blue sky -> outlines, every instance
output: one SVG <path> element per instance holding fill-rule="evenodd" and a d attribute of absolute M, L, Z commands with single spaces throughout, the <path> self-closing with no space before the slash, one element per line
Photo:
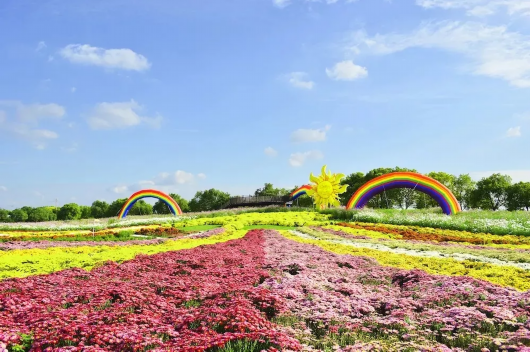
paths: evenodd
<path fill-rule="evenodd" d="M 180 1 L 158 0 L 6 0 L 0 6 L 0 207 L 11 209 L 25 205 L 35 206 L 75 202 L 89 205 L 94 200 L 124 198 L 140 188 L 154 188 L 192 198 L 196 191 L 214 187 L 236 194 L 248 194 L 267 181 L 284 188 L 307 183 L 309 172 L 317 173 L 325 163 L 332 172 L 350 173 L 380 167 L 406 166 L 422 172 L 445 171 L 456 174 L 471 173 L 476 179 L 494 172 L 508 173 L 516 180 L 530 181 L 530 138 L 530 0 L 338 0 L 334 1 L 282 0 Z"/>

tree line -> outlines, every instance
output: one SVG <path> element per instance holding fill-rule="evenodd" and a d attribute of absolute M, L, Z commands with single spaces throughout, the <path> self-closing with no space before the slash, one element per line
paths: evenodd
<path fill-rule="evenodd" d="M 523 182 L 513 183 L 509 175 L 496 174 L 483 178 L 477 182 L 473 181 L 469 174 L 455 175 L 443 172 L 432 172 L 426 175 L 432 177 L 450 189 L 457 199 L 463 210 L 470 209 L 496 210 L 505 209 L 512 211 L 519 210 L 530 210 L 530 182 Z M 60 207 L 47 206 L 34 208 L 26 206 L 9 211 L 4 209 L 0 209 L 0 222 L 33 222 L 116 217 L 128 198 L 122 198 L 114 201 L 110 204 L 104 201 L 96 200 L 89 206 L 68 203 Z M 437 203 L 430 197 L 421 192 L 409 189 L 393 189 L 372 198 L 366 206 L 377 209 L 394 208 L 408 209 L 413 208 L 421 209 L 435 207 L 439 207 Z M 196 212 L 217 210 L 222 208 L 228 201 L 231 196 L 227 193 L 216 189 L 210 189 L 203 191 L 198 191 L 192 199 L 188 201 L 177 194 L 169 194 L 179 205 L 183 212 Z M 414 169 L 396 168 L 377 168 L 366 173 L 356 172 L 344 177 L 341 183 L 349 186 L 346 192 L 340 195 L 341 204 L 345 205 L 357 189 L 367 182 L 377 177 L 392 172 L 403 171 L 418 172 Z M 170 210 L 164 202 L 158 200 L 153 206 L 139 199 L 128 212 L 132 215 L 169 214 Z M 265 183 L 263 187 L 258 189 L 254 192 L 254 196 L 283 196 L 288 195 L 300 186 L 296 186 L 291 189 L 275 188 L 272 183 Z M 312 199 L 307 196 L 302 196 L 295 201 L 295 205 L 306 207 L 312 207 Z"/>

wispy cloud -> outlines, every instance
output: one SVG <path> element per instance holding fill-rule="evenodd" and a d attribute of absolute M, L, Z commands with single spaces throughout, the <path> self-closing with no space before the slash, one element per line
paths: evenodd
<path fill-rule="evenodd" d="M 364 53 L 380 55 L 386 55 L 416 47 L 440 49 L 463 54 L 470 59 L 469 73 L 507 80 L 513 86 L 524 88 L 530 87 L 530 36 L 511 31 L 505 26 L 490 26 L 475 22 L 444 22 L 426 22 L 413 32 L 406 34 L 379 34 L 372 36 L 363 31 L 355 31 L 349 39 L 350 43 L 346 50 L 354 54 Z"/>
<path fill-rule="evenodd" d="M 0 186 L 0 191 L 4 191 L 4 192 L 8 190 L 7 187 L 3 186 Z"/>
<path fill-rule="evenodd" d="M 328 77 L 334 80 L 342 80 L 351 81 L 366 77 L 369 74 L 366 68 L 355 64 L 350 60 L 336 63 L 331 69 L 326 68 L 326 73 Z"/>
<path fill-rule="evenodd" d="M 313 150 L 315 151 L 300 152 L 291 154 L 290 158 L 289 159 L 289 164 L 294 167 L 298 167 L 303 166 L 306 161 L 309 160 L 316 160 L 321 159 L 324 157 L 323 153 L 317 150 Z"/>
<path fill-rule="evenodd" d="M 295 131 L 291 134 L 291 141 L 295 143 L 312 142 L 320 142 L 326 140 L 326 133 L 330 130 L 331 126 L 327 125 L 322 129 L 299 129 Z"/>
<path fill-rule="evenodd" d="M 501 11 L 505 11 L 509 15 L 515 15 L 530 16 L 530 0 L 416 0 L 416 4 L 422 7 L 427 8 L 457 9 L 461 9 L 465 10 L 469 16 L 477 16 L 481 17 L 495 14 Z"/>
<path fill-rule="evenodd" d="M 277 156 L 278 152 L 274 149 L 272 147 L 268 147 L 264 149 L 264 152 L 267 156 L 272 157 L 273 157 Z"/>
<path fill-rule="evenodd" d="M 0 101 L 0 106 L 13 111 L 14 118 L 8 119 L 5 111 L 0 111 L 0 129 L 7 133 L 20 139 L 26 140 L 38 149 L 44 149 L 50 140 L 56 139 L 60 136 L 56 132 L 48 129 L 40 128 L 39 127 L 43 120 L 58 120 L 62 118 L 66 112 L 65 108 L 57 104 L 24 104 L 19 101 Z"/>
<path fill-rule="evenodd" d="M 44 41 L 40 41 L 37 45 L 36 49 L 34 50 L 38 52 L 45 49 L 47 46 Z"/>
<path fill-rule="evenodd" d="M 510 128 L 506 131 L 505 136 L 506 137 L 520 137 L 521 135 L 521 127 L 519 126 L 511 128 Z"/>
<path fill-rule="evenodd" d="M 93 109 L 88 118 L 87 121 L 90 127 L 95 130 L 105 130 L 126 128 L 142 124 L 142 123 L 148 125 L 153 128 L 159 128 L 162 121 L 162 116 L 152 117 L 148 117 L 139 115 L 139 112 L 144 108 L 133 100 L 127 102 L 121 102 L 109 103 L 105 102 L 97 104 Z"/>
<path fill-rule="evenodd" d="M 98 66 L 107 68 L 137 71 L 141 71 L 148 70 L 151 66 L 151 64 L 146 57 L 127 48 L 117 49 L 105 49 L 88 45 L 74 44 L 70 44 L 59 51 L 60 55 L 67 60 L 73 63 Z"/>
<path fill-rule="evenodd" d="M 315 84 L 314 82 L 308 79 L 308 77 L 307 73 L 303 72 L 293 72 L 289 74 L 288 73 L 287 78 L 290 84 L 294 87 L 303 89 L 307 89 L 309 90 L 313 88 Z"/>

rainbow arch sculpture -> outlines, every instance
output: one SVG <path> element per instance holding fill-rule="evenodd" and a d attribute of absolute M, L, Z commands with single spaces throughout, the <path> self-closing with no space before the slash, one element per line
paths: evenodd
<path fill-rule="evenodd" d="M 304 194 L 306 194 L 306 190 L 310 189 L 312 187 L 309 185 L 304 185 L 295 190 L 290 194 L 291 200 L 296 200 L 296 199 Z"/>
<path fill-rule="evenodd" d="M 132 207 L 138 200 L 149 197 L 156 198 L 164 202 L 168 206 L 170 210 L 173 215 L 181 215 L 182 211 L 176 201 L 168 195 L 160 191 L 151 189 L 145 189 L 147 190 L 142 190 L 135 193 L 126 201 L 119 213 L 118 216 L 119 219 L 125 218 Z"/>
<path fill-rule="evenodd" d="M 363 208 L 368 202 L 372 198 L 376 195 L 382 193 L 386 190 L 398 188 L 408 188 L 420 191 L 432 197 L 441 207 L 444 213 L 448 215 L 453 215 L 462 210 L 456 198 L 448 188 L 436 180 L 427 176 L 418 173 L 408 172 L 394 172 L 377 177 L 361 186 L 352 196 L 347 204 L 346 209 L 356 208 L 357 209 Z"/>

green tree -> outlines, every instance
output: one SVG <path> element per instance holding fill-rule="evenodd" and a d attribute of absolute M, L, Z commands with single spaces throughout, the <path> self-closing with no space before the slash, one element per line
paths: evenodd
<path fill-rule="evenodd" d="M 134 203 L 134 204 L 131 208 L 128 213 L 128 215 L 149 215 L 153 214 L 153 207 L 142 199 Z"/>
<path fill-rule="evenodd" d="M 347 176 L 341 180 L 341 185 L 348 185 L 346 191 L 338 196 L 342 205 L 346 205 L 355 192 L 366 182 L 365 174 L 361 172 L 356 172 Z"/>
<path fill-rule="evenodd" d="M 287 189 L 281 188 L 274 188 L 273 184 L 269 183 L 265 183 L 263 188 L 258 188 L 255 192 L 254 196 L 285 196 L 290 194 L 290 193 Z"/>
<path fill-rule="evenodd" d="M 81 219 L 88 219 L 93 218 L 91 211 L 91 206 L 86 206 L 82 205 L 81 207 L 80 205 L 81 211 Z"/>
<path fill-rule="evenodd" d="M 114 201 L 108 207 L 106 216 L 109 217 L 116 217 L 122 208 L 125 203 L 127 202 L 128 198 L 122 198 Z"/>
<path fill-rule="evenodd" d="M 432 178 L 439 182 L 448 188 L 452 193 L 454 188 L 456 177 L 452 175 L 445 172 L 431 172 L 426 175 Z M 431 197 L 422 193 L 423 192 L 417 192 L 416 199 L 416 203 L 420 203 L 420 209 L 423 205 L 424 208 L 439 207 L 439 204 Z M 418 205 L 415 206 L 418 208 Z M 421 203 L 425 202 L 425 204 Z"/>
<path fill-rule="evenodd" d="M 58 220 L 76 220 L 80 219 L 82 214 L 80 206 L 75 203 L 70 203 L 63 205 L 60 209 L 58 213 Z"/>
<path fill-rule="evenodd" d="M 91 213 L 94 218 L 102 218 L 108 215 L 109 205 L 108 203 L 104 201 L 97 200 L 92 203 L 91 208 Z"/>
<path fill-rule="evenodd" d="M 476 182 L 472 180 L 469 174 L 461 174 L 455 178 L 453 185 L 452 191 L 458 201 L 460 205 L 461 209 L 467 209 L 470 207 L 471 199 L 471 195 L 476 186 Z"/>
<path fill-rule="evenodd" d="M 11 221 L 16 222 L 24 222 L 28 220 L 28 215 L 26 211 L 22 209 L 14 209 L 10 214 Z"/>
<path fill-rule="evenodd" d="M 221 209 L 229 200 L 231 196 L 227 193 L 216 189 L 211 189 L 204 191 L 198 191 L 193 198 L 189 203 L 190 210 L 193 212 L 208 211 Z"/>
<path fill-rule="evenodd" d="M 415 202 L 415 193 L 414 189 L 406 188 L 400 188 L 392 190 L 387 192 L 391 198 L 393 203 L 400 208 L 407 209 L 413 206 Z M 391 172 L 417 172 L 417 170 L 407 168 L 395 167 Z"/>
<path fill-rule="evenodd" d="M 8 210 L 0 208 L 0 222 L 9 222 L 10 220 L 10 212 Z"/>
<path fill-rule="evenodd" d="M 28 221 L 35 222 L 53 221 L 57 220 L 56 215 L 51 207 L 40 207 L 32 210 L 32 211 L 28 216 Z"/>
<path fill-rule="evenodd" d="M 530 210 L 530 182 L 520 182 L 510 186 L 508 189 L 507 202 L 507 210 L 513 211 L 523 209 Z"/>
<path fill-rule="evenodd" d="M 482 179 L 476 184 L 476 188 L 471 195 L 471 200 L 473 207 L 483 209 L 489 209 L 494 211 L 499 210 L 502 206 L 507 206 L 508 190 L 511 185 L 511 177 L 507 175 L 502 175 L 497 173 Z"/>
<path fill-rule="evenodd" d="M 180 196 L 180 195 L 172 193 L 170 193 L 169 196 L 176 201 L 180 208 L 181 208 L 182 212 L 189 212 L 190 210 L 188 201 Z M 164 201 L 158 200 L 153 207 L 153 212 L 157 214 L 169 214 L 171 213 L 168 207 Z"/>
<path fill-rule="evenodd" d="M 392 208 L 394 204 L 394 200 L 392 196 L 393 195 L 391 191 L 388 191 L 381 194 L 376 195 L 367 203 L 367 207 L 379 209 L 384 208 Z M 392 168 L 378 168 L 368 171 L 364 177 L 364 182 L 363 184 L 375 178 L 394 171 Z"/>

